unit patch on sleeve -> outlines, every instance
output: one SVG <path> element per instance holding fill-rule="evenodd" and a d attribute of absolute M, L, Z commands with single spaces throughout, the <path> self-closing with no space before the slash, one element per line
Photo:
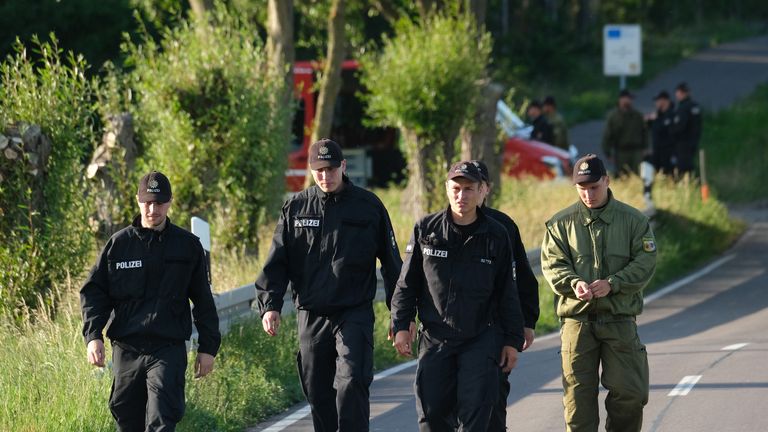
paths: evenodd
<path fill-rule="evenodd" d="M 655 252 L 656 250 L 656 246 L 655 239 L 652 237 L 643 237 L 642 242 L 643 240 L 643 250 L 648 253 Z"/>

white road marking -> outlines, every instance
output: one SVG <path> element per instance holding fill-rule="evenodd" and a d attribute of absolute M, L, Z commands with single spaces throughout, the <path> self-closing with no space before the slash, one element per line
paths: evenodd
<path fill-rule="evenodd" d="M 685 376 L 677 385 L 667 396 L 684 396 L 688 394 L 693 388 L 700 379 L 701 379 L 702 375 L 693 375 L 689 376 Z"/>
<path fill-rule="evenodd" d="M 644 303 L 645 305 L 665 295 L 670 293 L 695 280 L 705 275 L 735 257 L 735 253 L 719 259 L 700 270 L 664 288 L 645 298 Z M 281 432 L 291 425 L 297 422 L 310 413 L 310 409 L 307 404 L 298 410 L 264 430 L 263 432 Z M 376 381 L 388 377 L 417 364 L 417 360 L 413 360 L 385 370 L 375 375 L 373 380 Z M 537 341 L 541 341 L 560 336 L 558 331 L 554 332 L 536 339 Z M 695 380 L 690 385 L 683 395 L 687 394 L 696 383 L 702 376 L 694 376 Z M 683 382 L 681 380 L 681 384 L 670 392 L 669 396 L 674 396 L 678 394 L 673 394 Z"/>
<path fill-rule="evenodd" d="M 409 368 L 417 364 L 417 360 L 413 360 L 403 363 L 385 370 L 375 375 L 373 379 L 375 381 L 386 378 L 397 373 L 401 371 Z"/>
<path fill-rule="evenodd" d="M 308 415 L 310 412 L 310 408 L 307 404 L 298 410 L 264 430 L 263 432 L 279 432 L 284 430 L 288 427 L 292 425 Z"/>
<path fill-rule="evenodd" d="M 750 344 L 748 343 L 738 343 L 721 348 L 721 351 L 735 351 L 740 349 Z"/>
<path fill-rule="evenodd" d="M 717 260 L 700 270 L 676 282 L 671 284 L 664 288 L 644 298 L 644 304 L 648 304 L 653 301 L 678 289 L 707 274 L 735 257 L 735 254 L 729 254 Z"/>

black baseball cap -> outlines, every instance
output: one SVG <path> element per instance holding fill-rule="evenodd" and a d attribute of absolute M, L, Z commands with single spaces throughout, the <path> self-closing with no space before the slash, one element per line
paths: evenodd
<path fill-rule="evenodd" d="M 634 98 L 634 94 L 632 93 L 627 89 L 622 89 L 619 94 L 619 98 L 624 97 Z"/>
<path fill-rule="evenodd" d="M 139 202 L 143 203 L 148 202 L 152 202 L 165 203 L 171 200 L 172 194 L 171 185 L 169 180 L 163 173 L 156 171 L 152 171 L 142 177 L 139 183 L 137 194 Z"/>
<path fill-rule="evenodd" d="M 490 180 L 488 168 L 486 164 L 480 160 L 471 160 L 470 162 L 477 168 L 480 175 L 482 181 L 488 183 L 489 183 Z"/>
<path fill-rule="evenodd" d="M 447 176 L 447 180 L 451 180 L 459 177 L 463 177 L 475 182 L 479 183 L 483 181 L 482 176 L 476 165 L 469 161 L 461 161 L 456 163 L 452 166 L 448 172 Z"/>
<path fill-rule="evenodd" d="M 527 109 L 534 108 L 542 109 L 542 105 L 540 101 L 538 100 L 533 100 L 528 104 Z"/>
<path fill-rule="evenodd" d="M 329 139 L 322 139 L 310 145 L 309 154 L 309 165 L 312 170 L 316 170 L 327 167 L 340 167 L 343 159 L 343 154 L 341 148 L 338 143 Z"/>
<path fill-rule="evenodd" d="M 665 99 L 668 100 L 670 99 L 670 95 L 669 94 L 666 90 L 662 90 L 655 96 L 653 100 Z"/>
<path fill-rule="evenodd" d="M 543 105 L 557 106 L 556 101 L 556 100 L 553 96 L 549 95 L 545 97 L 543 101 Z"/>
<path fill-rule="evenodd" d="M 573 177 L 573 184 L 589 183 L 593 183 L 598 181 L 607 174 L 604 164 L 595 154 L 587 154 L 578 160 L 574 166 Z"/>
<path fill-rule="evenodd" d="M 685 82 L 681 82 L 676 86 L 676 90 L 681 91 L 685 93 L 689 93 L 689 87 L 687 83 Z"/>

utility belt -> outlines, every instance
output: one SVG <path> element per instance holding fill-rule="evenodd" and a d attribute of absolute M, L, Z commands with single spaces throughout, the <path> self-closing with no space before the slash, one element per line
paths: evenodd
<path fill-rule="evenodd" d="M 584 313 L 568 317 L 560 317 L 561 324 L 568 321 L 574 322 L 582 322 L 605 323 L 629 321 L 635 322 L 637 318 L 633 315 L 615 314 L 591 312 L 593 313 Z"/>

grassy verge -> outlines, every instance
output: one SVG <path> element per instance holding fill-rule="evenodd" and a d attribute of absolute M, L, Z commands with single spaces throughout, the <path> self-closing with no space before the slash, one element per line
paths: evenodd
<path fill-rule="evenodd" d="M 765 187 L 768 182 L 768 150 L 768 85 L 762 85 L 752 95 L 728 109 L 715 114 L 704 113 L 704 132 L 701 145 L 706 152 L 706 162 L 708 182 L 721 199 L 731 202 L 744 202 L 768 197 L 768 191 Z"/>

